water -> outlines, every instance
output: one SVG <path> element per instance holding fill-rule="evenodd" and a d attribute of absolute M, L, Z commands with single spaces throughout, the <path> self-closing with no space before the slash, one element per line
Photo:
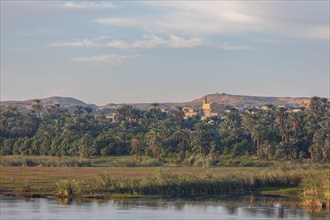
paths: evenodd
<path fill-rule="evenodd" d="M 52 198 L 36 198 L 26 199 L 1 196 L 1 220 L 14 219 L 76 219 L 135 219 L 213 219 L 313 219 L 316 217 L 306 210 L 296 207 L 296 201 L 283 198 L 252 196 L 211 198 L 190 200 L 178 199 L 173 200 L 161 199 L 116 200 L 105 201 L 95 200 L 59 200 Z M 321 219 L 329 219 L 330 215 L 323 215 Z"/>

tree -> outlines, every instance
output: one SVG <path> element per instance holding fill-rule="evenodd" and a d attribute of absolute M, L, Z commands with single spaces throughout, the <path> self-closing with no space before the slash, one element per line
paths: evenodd
<path fill-rule="evenodd" d="M 241 118 L 238 112 L 237 108 L 233 107 L 229 107 L 229 108 L 225 114 L 225 121 L 232 127 L 239 127 L 241 124 Z"/>
<path fill-rule="evenodd" d="M 330 112 L 328 112 L 327 115 L 319 124 L 320 127 L 313 137 L 313 142 L 310 148 L 310 150 L 311 156 L 314 161 L 327 163 L 325 162 L 330 162 Z"/>
<path fill-rule="evenodd" d="M 186 156 L 186 152 L 188 149 L 190 144 L 191 138 L 191 130 L 189 129 L 185 129 L 177 128 L 177 129 L 173 134 L 174 137 L 177 141 L 178 150 L 179 152 L 178 156 L 182 161 Z"/>
<path fill-rule="evenodd" d="M 174 116 L 176 120 L 177 125 L 181 125 L 183 123 L 184 119 L 184 114 L 183 107 L 180 106 L 176 106 L 176 111 Z"/>
<path fill-rule="evenodd" d="M 42 112 L 43 107 L 42 103 L 40 99 L 35 99 L 32 104 L 33 113 L 34 112 L 35 112 L 38 118 L 39 117 L 40 119 L 41 110 Z"/>
<path fill-rule="evenodd" d="M 192 150 L 196 153 L 202 155 L 204 159 L 208 154 L 214 154 L 218 152 L 220 144 L 220 138 L 216 129 L 213 125 L 205 122 L 200 122 L 196 124 L 195 123 L 194 130 L 192 133 L 192 142 L 191 140 Z"/>
<path fill-rule="evenodd" d="M 156 129 L 152 129 L 146 134 L 147 136 L 147 140 L 149 147 L 151 150 L 151 151 L 156 157 L 159 162 L 163 161 L 162 160 L 160 147 L 161 143 L 160 132 Z"/>
<path fill-rule="evenodd" d="M 132 150 L 136 155 L 136 159 L 140 159 L 140 154 L 142 147 L 142 145 L 139 139 L 137 138 L 132 138 L 131 142 L 131 146 Z"/>

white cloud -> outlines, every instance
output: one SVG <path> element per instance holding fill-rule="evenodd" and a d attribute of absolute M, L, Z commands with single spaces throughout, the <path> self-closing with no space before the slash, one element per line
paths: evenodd
<path fill-rule="evenodd" d="M 70 1 L 60 4 L 59 6 L 66 9 L 83 9 L 100 8 L 115 8 L 116 6 L 110 2 L 103 2 L 93 1 L 95 2 L 87 1 L 89 2 L 83 1 Z"/>
<path fill-rule="evenodd" d="M 137 48 L 153 48 L 161 46 L 166 44 L 167 42 L 163 39 L 158 36 L 154 35 L 147 37 L 144 39 L 136 41 L 132 43 L 132 47 Z"/>
<path fill-rule="evenodd" d="M 257 30 L 264 21 L 264 20 L 257 16 L 252 14 L 250 10 L 246 10 L 246 4 L 244 4 L 233 2 L 226 2 L 222 1 L 216 2 L 176 2 L 162 2 L 151 1 L 141 3 L 147 5 L 147 6 L 156 8 L 161 12 L 155 17 L 148 17 L 140 16 L 138 18 L 103 18 L 95 20 L 98 24 L 126 27 L 133 27 L 143 29 L 148 31 L 150 30 L 177 34 L 204 35 L 234 32 L 244 32 L 252 30 Z M 255 7 L 256 10 L 261 7 Z M 161 8 L 164 10 L 159 10 Z"/>
<path fill-rule="evenodd" d="M 109 47 L 124 49 L 133 48 L 155 48 L 160 47 L 179 48 L 190 48 L 200 46 L 202 45 L 203 41 L 202 39 L 194 37 L 189 38 L 185 38 L 173 35 L 170 35 L 168 39 L 165 39 L 159 36 L 155 35 L 151 35 L 151 36 L 144 37 L 143 39 L 134 41 L 132 42 L 128 42 L 121 40 L 116 40 L 105 44 Z"/>
<path fill-rule="evenodd" d="M 168 44 L 168 47 L 177 48 L 189 48 L 196 47 L 202 45 L 203 41 L 202 39 L 194 37 L 185 39 L 174 35 L 171 35 L 169 40 L 167 44 Z"/>
<path fill-rule="evenodd" d="M 95 42 L 92 40 L 87 39 L 83 40 L 78 40 L 60 41 L 51 43 L 51 46 L 58 47 L 88 47 L 86 48 L 98 47 L 99 45 Z"/>
<path fill-rule="evenodd" d="M 104 55 L 91 56 L 83 57 L 77 57 L 72 59 L 74 62 L 85 63 L 104 64 L 119 64 L 123 62 L 127 57 L 128 56 L 124 56 L 112 54 L 108 54 Z"/>
<path fill-rule="evenodd" d="M 122 49 L 127 49 L 131 47 L 131 45 L 125 41 L 121 40 L 114 40 L 116 41 L 112 41 L 106 44 L 107 47 L 110 47 Z"/>
<path fill-rule="evenodd" d="M 141 29 L 143 32 L 164 33 L 178 35 L 189 35 L 207 38 L 208 36 L 233 35 L 249 33 L 256 34 L 280 34 L 284 37 L 294 38 L 309 37 L 315 39 L 329 39 L 328 34 L 329 25 L 328 18 L 328 14 L 322 13 L 316 14 L 317 10 L 320 10 L 320 4 L 316 6 L 309 11 L 308 9 L 316 5 L 308 2 L 299 4 L 292 2 L 275 2 L 267 2 L 259 1 L 255 2 L 241 1 L 209 1 L 205 2 L 201 1 L 146 1 L 138 3 L 157 10 L 157 16 L 150 17 L 132 13 L 133 18 L 122 17 L 112 18 L 101 18 L 94 21 L 100 24 L 116 26 L 120 27 Z M 323 24 L 327 28 L 317 28 Z"/>

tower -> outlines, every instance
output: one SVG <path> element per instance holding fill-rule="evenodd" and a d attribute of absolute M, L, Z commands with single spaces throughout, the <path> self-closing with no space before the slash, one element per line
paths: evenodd
<path fill-rule="evenodd" d="M 205 94 L 204 98 L 203 105 L 208 103 L 207 100 L 207 96 Z"/>

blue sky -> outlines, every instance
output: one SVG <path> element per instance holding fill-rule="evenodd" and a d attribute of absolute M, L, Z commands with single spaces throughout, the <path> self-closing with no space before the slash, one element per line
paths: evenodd
<path fill-rule="evenodd" d="M 1 1 L 1 100 L 21 100 L 54 96 L 70 96 L 94 104 L 145 102 L 174 102 L 189 101 L 209 93 L 222 92 L 234 94 L 269 96 L 318 96 L 329 97 L 329 1 L 161 1 Z"/>

